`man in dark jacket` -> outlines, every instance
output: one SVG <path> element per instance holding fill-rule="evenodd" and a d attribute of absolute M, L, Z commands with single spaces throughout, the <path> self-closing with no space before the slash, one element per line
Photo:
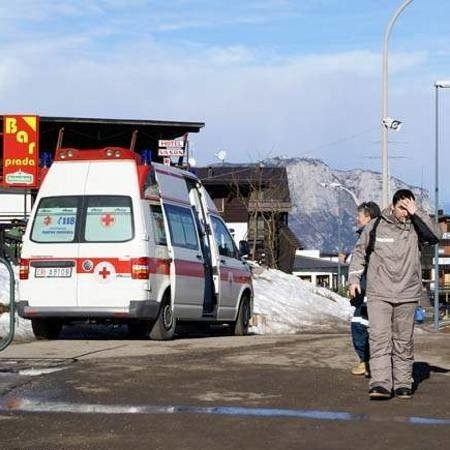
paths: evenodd
<path fill-rule="evenodd" d="M 366 298 L 365 291 L 365 273 L 360 279 L 361 291 L 350 301 L 355 310 L 351 322 L 351 331 L 353 344 L 360 361 L 360 363 L 351 370 L 352 374 L 357 376 L 364 375 L 368 376 L 369 372 L 369 350 L 368 319 Z M 358 236 L 360 236 L 366 225 L 373 219 L 381 215 L 381 211 L 377 204 L 373 202 L 364 202 L 357 207 L 356 223 Z"/>
<path fill-rule="evenodd" d="M 375 219 L 366 226 L 354 249 L 349 271 L 350 292 L 352 296 L 361 291 L 360 280 L 363 273 L 367 273 L 367 286 L 366 290 L 368 310 L 370 321 L 369 335 L 371 379 L 369 385 L 369 399 L 387 399 L 394 395 L 400 398 L 410 398 L 412 394 L 413 341 L 414 315 L 422 291 L 420 252 L 420 245 L 438 243 L 440 234 L 436 226 L 427 213 L 417 208 L 414 195 L 410 190 L 404 189 L 396 192 L 393 197 L 393 204 L 383 211 L 380 220 Z M 371 249 L 370 260 L 367 266 L 367 249 Z M 377 226 L 373 234 L 375 223 Z"/>

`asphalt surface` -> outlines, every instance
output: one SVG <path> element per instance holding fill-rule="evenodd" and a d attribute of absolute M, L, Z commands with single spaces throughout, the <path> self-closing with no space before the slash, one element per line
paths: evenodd
<path fill-rule="evenodd" d="M 383 402 L 369 402 L 367 394 L 367 379 L 350 375 L 349 370 L 355 361 L 349 335 L 302 335 L 285 337 L 253 336 L 235 338 L 223 336 L 209 337 L 186 337 L 169 342 L 127 341 L 120 332 L 112 338 L 103 332 L 89 335 L 82 330 L 78 335 L 69 333 L 63 340 L 13 345 L 0 355 L 0 440 L 2 449 L 266 449 L 450 449 L 450 335 L 422 332 L 416 336 L 415 394 L 412 400 L 393 399 Z"/>

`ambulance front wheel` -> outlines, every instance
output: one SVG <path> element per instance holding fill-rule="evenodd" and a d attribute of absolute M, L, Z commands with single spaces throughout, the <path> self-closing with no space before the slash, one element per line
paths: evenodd
<path fill-rule="evenodd" d="M 154 340 L 168 340 L 173 339 L 175 333 L 176 325 L 176 319 L 173 313 L 170 300 L 170 294 L 166 293 L 163 298 L 157 319 L 150 333 L 150 338 Z"/>
<path fill-rule="evenodd" d="M 62 328 L 62 324 L 60 320 L 56 319 L 42 318 L 31 319 L 32 330 L 37 340 L 48 340 L 57 339 L 60 333 Z"/>
<path fill-rule="evenodd" d="M 231 323 L 231 334 L 235 336 L 243 336 L 247 334 L 249 326 L 250 318 L 250 300 L 247 295 L 242 298 L 240 304 L 238 314 L 235 322 Z"/>

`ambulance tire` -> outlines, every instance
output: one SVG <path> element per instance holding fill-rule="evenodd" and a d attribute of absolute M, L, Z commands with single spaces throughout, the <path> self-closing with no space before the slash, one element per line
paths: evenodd
<path fill-rule="evenodd" d="M 241 300 L 237 317 L 236 321 L 231 324 L 231 334 L 235 336 L 243 336 L 248 334 L 249 323 L 250 319 L 250 300 L 248 295 L 244 295 Z"/>
<path fill-rule="evenodd" d="M 173 314 L 171 306 L 170 297 L 170 293 L 167 292 L 164 296 L 162 300 L 161 305 L 158 316 L 156 320 L 150 333 L 150 338 L 153 340 L 158 340 L 160 341 L 173 339 L 175 333 L 176 325 L 176 319 Z"/>
<path fill-rule="evenodd" d="M 31 319 L 31 323 L 33 332 L 37 340 L 50 340 L 57 339 L 62 329 L 62 322 L 57 319 L 49 319 L 43 318 L 37 319 Z"/>

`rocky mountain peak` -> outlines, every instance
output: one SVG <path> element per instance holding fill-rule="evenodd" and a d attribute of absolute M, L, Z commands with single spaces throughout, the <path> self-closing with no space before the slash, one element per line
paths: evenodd
<path fill-rule="evenodd" d="M 350 251 L 354 244 L 356 238 L 355 231 L 355 218 L 357 205 L 364 201 L 374 201 L 381 206 L 382 182 L 382 177 L 380 173 L 372 171 L 358 169 L 350 170 L 334 170 L 321 160 L 309 158 L 289 158 L 277 157 L 264 161 L 264 164 L 286 167 L 288 176 L 291 199 L 293 206 L 292 211 L 289 216 L 289 225 L 306 248 L 320 249 L 324 252 L 335 252 L 340 248 L 346 251 Z M 427 190 L 415 186 L 411 186 L 396 178 L 391 178 L 391 192 L 404 188 L 411 189 L 415 195 L 418 203 L 425 210 L 432 211 Z"/>

